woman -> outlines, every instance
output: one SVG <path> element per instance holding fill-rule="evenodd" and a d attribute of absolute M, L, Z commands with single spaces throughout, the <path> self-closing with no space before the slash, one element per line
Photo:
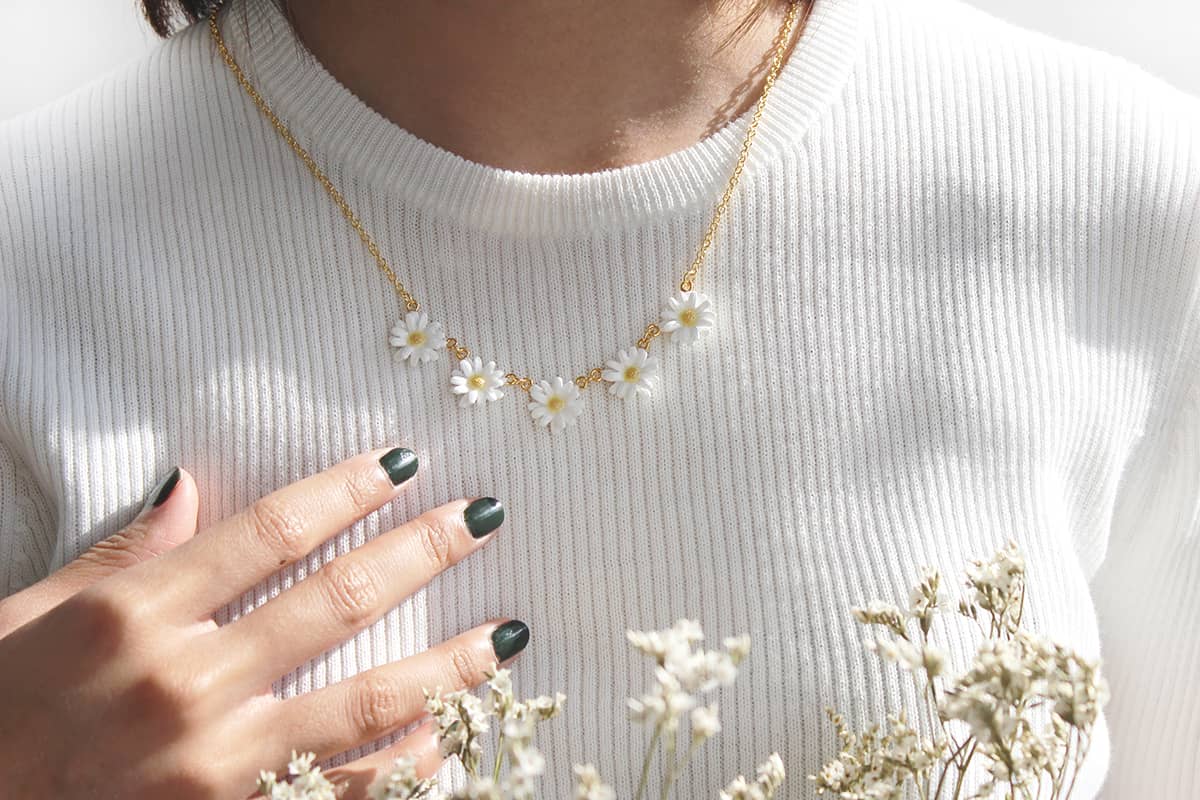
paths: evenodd
<path fill-rule="evenodd" d="M 834 704 L 862 726 L 915 699 L 905 675 L 877 670 L 848 607 L 875 598 L 900 600 L 922 563 L 952 574 L 1014 537 L 1030 560 L 1028 627 L 1103 660 L 1114 694 L 1075 797 L 1183 797 L 1199 777 L 1194 747 L 1200 697 L 1186 682 L 1200 669 L 1194 626 L 1200 608 L 1200 106 L 1124 61 L 1013 27 L 959 3 L 820 0 L 799 11 L 783 2 L 403 3 L 229 0 L 212 32 L 202 3 L 187 0 L 184 25 L 148 58 L 0 131 L 0 444 L 0 536 L 8 597 L 0 607 L 0 777 L 16 797 L 227 797 L 248 795 L 259 769 L 281 767 L 291 748 L 316 751 L 359 798 L 377 767 L 408 751 L 428 774 L 440 764 L 418 687 L 477 685 L 489 662 L 511 663 L 522 692 L 564 691 L 569 710 L 538 733 L 549 762 L 543 796 L 568 797 L 571 763 L 590 761 L 626 795 L 649 734 L 629 722 L 622 697 L 640 693 L 647 671 L 622 634 L 693 617 L 714 637 L 750 633 L 754 649 L 737 684 L 719 696 L 725 731 L 681 781 L 677 797 L 706 798 L 775 749 L 785 757 L 791 798 L 836 745 L 820 709 Z M 718 215 L 775 53 L 781 58 L 739 180 Z M 692 282 L 686 275 L 714 218 L 720 221 Z M 946 633 L 953 658 L 970 655 L 967 630 Z M 149 16 L 165 32 L 172 7 L 149 0 Z"/>

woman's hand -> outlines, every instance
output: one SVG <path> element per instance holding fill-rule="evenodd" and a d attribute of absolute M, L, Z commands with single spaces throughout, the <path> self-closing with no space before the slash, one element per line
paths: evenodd
<path fill-rule="evenodd" d="M 312 751 L 323 758 L 381 737 L 425 715 L 423 688 L 463 689 L 482 683 L 486 666 L 508 660 L 525 646 L 529 631 L 521 622 L 490 622 L 410 658 L 364 672 L 340 683 L 281 702 L 269 693 L 273 680 L 366 627 L 435 576 L 486 543 L 504 517 L 500 504 L 489 498 L 455 501 L 430 511 L 336 559 L 249 614 L 218 628 L 211 613 L 336 533 L 394 498 L 417 467 L 412 451 L 397 449 L 362 454 L 265 496 L 246 509 L 195 535 L 198 492 L 189 474 L 177 470 L 154 494 L 130 526 L 41 582 L 0 602 L 0 783 L 4 796 L 22 800 L 242 798 L 251 795 L 260 768 L 283 769 L 291 750 Z M 416 757 L 422 775 L 432 775 L 441 763 L 434 728 L 430 722 L 393 746 L 327 774 L 348 787 L 344 798 L 363 798 L 376 773 L 404 752 Z"/>

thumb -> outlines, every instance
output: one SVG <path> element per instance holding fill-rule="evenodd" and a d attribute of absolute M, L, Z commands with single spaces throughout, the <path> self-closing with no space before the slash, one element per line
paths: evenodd
<path fill-rule="evenodd" d="M 197 529 L 198 496 L 194 480 L 185 470 L 177 467 L 166 474 L 147 495 L 144 505 L 129 525 L 111 536 L 98 542 L 76 559 L 37 583 L 5 600 L 2 627 L 10 631 L 27 621 L 43 614 L 85 588 L 112 574 L 162 554 L 192 537 Z"/>
<path fill-rule="evenodd" d="M 198 507 L 196 486 L 190 475 L 180 467 L 175 467 L 163 477 L 155 487 L 148 492 L 143 506 L 129 525 L 111 536 L 97 543 L 79 557 L 48 578 L 65 584 L 71 594 L 114 573 L 162 554 L 192 537 L 196 531 Z"/>

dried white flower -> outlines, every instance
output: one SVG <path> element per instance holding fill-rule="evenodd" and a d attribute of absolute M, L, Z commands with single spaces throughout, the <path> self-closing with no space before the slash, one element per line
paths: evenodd
<path fill-rule="evenodd" d="M 990 615 L 994 630 L 999 633 L 1012 634 L 1019 624 L 1023 609 L 1025 589 L 1025 560 L 1014 542 L 1010 541 L 1005 548 L 998 551 L 987 561 L 976 560 L 970 563 L 966 571 L 968 589 L 972 591 L 971 603 Z"/>
<path fill-rule="evenodd" d="M 576 778 L 576 786 L 574 794 L 574 800 L 615 800 L 616 796 L 614 790 L 602 782 L 598 773 L 592 764 L 574 766 L 574 774 Z"/>
<path fill-rule="evenodd" d="M 480 699 L 466 690 L 459 690 L 444 694 L 426 692 L 426 708 L 435 719 L 438 726 L 441 756 L 458 755 L 468 773 L 477 773 L 482 755 L 482 745 L 480 738 L 489 728 L 487 716 Z"/>
<path fill-rule="evenodd" d="M 718 705 L 714 703 L 707 706 L 700 706 L 693 709 L 690 715 L 692 742 L 699 744 L 716 735 L 721 729 L 718 713 Z"/>
<path fill-rule="evenodd" d="M 565 695 L 560 692 L 552 696 L 540 696 L 524 702 L 524 712 L 539 721 L 549 720 L 560 714 L 566 699 Z"/>
<path fill-rule="evenodd" d="M 656 682 L 651 690 L 639 699 L 628 699 L 631 719 L 667 731 L 672 731 L 679 725 L 679 717 L 694 707 L 696 700 L 684 690 L 677 676 L 665 667 L 658 667 L 655 671 Z"/>
<path fill-rule="evenodd" d="M 910 590 L 908 614 L 918 621 L 922 633 L 927 635 L 930 631 L 934 614 L 944 606 L 945 602 L 940 593 L 940 573 L 932 567 L 923 567 L 921 581 Z"/>
<path fill-rule="evenodd" d="M 436 782 L 432 779 L 422 779 L 418 777 L 414 758 L 410 756 L 401 756 L 394 761 L 391 771 L 375 781 L 369 788 L 368 793 L 370 800 L 423 800 L 434 797 Z"/>
<path fill-rule="evenodd" d="M 719 795 L 721 800 L 766 800 L 772 798 L 785 779 L 785 772 L 782 760 L 777 753 L 773 753 L 766 761 L 758 766 L 756 779 L 752 782 L 740 775 L 726 787 Z"/>
<path fill-rule="evenodd" d="M 269 800 L 336 800 L 335 788 L 315 764 L 316 757 L 314 753 L 299 754 L 293 751 L 288 766 L 289 781 L 278 781 L 275 773 L 270 771 L 260 772 L 257 789 Z"/>
<path fill-rule="evenodd" d="M 725 639 L 723 644 L 730 658 L 735 665 L 740 664 L 748 656 L 751 644 L 751 640 L 749 636 L 744 635 L 739 637 L 730 637 Z"/>
<path fill-rule="evenodd" d="M 892 640 L 878 638 L 864 641 L 866 648 L 910 671 L 923 671 L 931 678 L 940 675 L 945 667 L 946 655 L 940 648 L 929 644 L 917 644 L 904 640 Z"/>
<path fill-rule="evenodd" d="M 905 636 L 904 621 L 904 615 L 900 608 L 893 604 L 879 601 L 872 601 L 867 607 L 852 607 L 851 612 L 857 621 L 864 624 L 880 625 L 886 627 L 899 636 Z"/>
<path fill-rule="evenodd" d="M 507 800 L 502 787 L 489 778 L 478 778 L 472 780 L 468 785 L 452 793 L 447 800 Z"/>
<path fill-rule="evenodd" d="M 496 716 L 499 720 L 504 720 L 513 709 L 515 702 L 510 669 L 489 667 L 485 672 L 488 683 L 488 690 L 483 701 L 483 708 L 486 713 Z"/>

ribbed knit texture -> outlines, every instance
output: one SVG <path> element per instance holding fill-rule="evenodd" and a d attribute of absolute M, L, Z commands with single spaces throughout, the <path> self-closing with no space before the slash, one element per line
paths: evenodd
<path fill-rule="evenodd" d="M 569 797 L 570 764 L 590 760 L 627 795 L 648 735 L 627 721 L 623 698 L 641 692 L 649 672 L 623 635 L 692 616 L 715 638 L 749 632 L 755 646 L 739 683 L 719 697 L 726 732 L 708 746 L 677 796 L 703 799 L 777 749 L 791 773 L 784 797 L 808 797 L 805 777 L 837 748 L 821 708 L 833 703 L 862 727 L 915 700 L 911 683 L 865 651 L 848 607 L 874 598 L 903 601 L 920 564 L 937 564 L 955 586 L 964 563 L 1016 538 L 1030 558 L 1028 626 L 1103 659 L 1115 694 L 1076 797 L 1188 798 L 1200 783 L 1200 297 L 1200 104 L 1120 59 L 1014 27 L 953 0 L 820 0 L 771 97 L 745 173 L 697 286 L 713 299 L 719 324 L 694 347 L 664 346 L 659 390 L 630 404 L 591 390 L 580 422 L 555 436 L 535 426 L 517 397 L 463 411 L 448 390 L 449 364 L 395 365 L 385 339 L 398 303 L 353 231 L 220 64 L 203 25 L 187 30 L 132 66 L 0 130 L 0 593 L 30 584 L 128 523 L 159 476 L 180 463 L 199 482 L 202 527 L 274 489 L 367 448 L 402 443 L 419 451 L 421 471 L 400 499 L 232 605 L 222 619 L 250 610 L 331 558 L 425 509 L 455 498 L 492 494 L 509 509 L 499 538 L 358 636 L 279 681 L 281 696 L 312 690 L 412 653 L 493 617 L 519 617 L 534 633 L 514 672 L 521 691 L 565 691 L 570 711 L 539 734 L 550 764 L 545 797 Z M 424 306 L 479 354 L 539 377 L 571 374 L 628 346 L 657 313 L 693 254 L 734 163 L 749 113 L 695 145 L 646 163 L 585 175 L 529 175 L 469 162 L 398 128 L 366 107 L 301 50 L 269 2 L 237 3 L 225 31 L 246 72 L 334 179 Z M 965 626 L 944 641 L 961 667 L 972 641 Z"/>

